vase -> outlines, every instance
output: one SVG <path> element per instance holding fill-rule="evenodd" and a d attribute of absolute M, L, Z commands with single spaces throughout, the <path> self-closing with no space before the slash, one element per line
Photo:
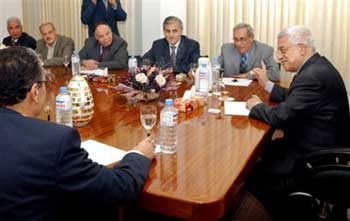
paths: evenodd
<path fill-rule="evenodd" d="M 93 117 L 94 111 L 94 103 L 92 94 L 89 86 L 85 78 L 78 74 L 79 75 L 74 75 L 68 84 L 67 89 L 67 90 L 70 95 L 72 99 L 72 111 L 73 125 L 76 127 L 81 127 L 86 125 L 90 122 Z"/>

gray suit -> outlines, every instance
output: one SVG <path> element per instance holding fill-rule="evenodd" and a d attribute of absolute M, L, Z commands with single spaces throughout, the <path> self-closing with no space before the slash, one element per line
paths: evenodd
<path fill-rule="evenodd" d="M 44 65 L 47 66 L 57 66 L 62 65 L 64 60 L 64 56 L 66 55 L 70 58 L 74 50 L 74 42 L 71 38 L 60 35 L 57 35 L 56 43 L 55 46 L 53 54 L 53 58 L 49 59 L 47 59 L 48 51 L 48 49 L 44 41 L 41 39 L 37 41 L 37 46 L 36 51 L 41 55 L 44 60 Z"/>
<path fill-rule="evenodd" d="M 249 71 L 256 67 L 261 67 L 261 60 L 265 63 L 267 68 L 267 72 L 269 79 L 273 81 L 277 81 L 280 79 L 278 66 L 274 59 L 273 54 L 273 49 L 272 47 L 254 40 L 251 48 L 248 51 L 248 56 L 247 63 Z M 224 69 L 224 76 L 229 76 L 233 74 L 239 74 L 240 68 L 241 55 L 237 49 L 235 48 L 233 43 L 227 43 L 222 46 L 221 51 L 222 61 L 222 65 Z"/>
<path fill-rule="evenodd" d="M 83 48 L 79 53 L 81 60 L 86 60 L 91 59 L 95 60 L 99 62 L 99 68 L 104 68 L 106 67 L 110 69 L 126 69 L 127 67 L 128 56 L 127 47 L 127 42 L 118 36 L 113 33 L 113 39 L 112 44 L 105 49 L 106 50 L 101 57 L 101 47 L 97 40 L 93 37 L 86 39 L 85 44 Z"/>

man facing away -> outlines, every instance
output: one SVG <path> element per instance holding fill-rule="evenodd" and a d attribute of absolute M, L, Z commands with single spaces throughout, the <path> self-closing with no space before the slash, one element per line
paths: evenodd
<path fill-rule="evenodd" d="M 72 54 L 74 50 L 74 43 L 71 38 L 60 35 L 57 34 L 54 24 L 49 22 L 50 23 L 44 23 L 39 26 L 39 30 L 43 39 L 37 40 L 37 46 L 36 50 L 42 57 L 45 66 L 59 66 L 63 64 L 65 57 L 70 60 Z"/>
<path fill-rule="evenodd" d="M 279 69 L 277 64 L 274 59 L 273 54 L 273 48 L 266 44 L 259 42 L 254 39 L 254 33 L 253 29 L 249 24 L 243 23 L 238 23 L 233 29 L 233 43 L 227 43 L 222 45 L 221 51 L 222 63 L 224 70 L 224 76 L 229 77 L 239 77 L 253 79 L 252 72 L 253 68 L 257 67 L 261 67 L 261 61 L 265 62 L 267 69 L 267 73 L 270 80 L 275 81 L 280 81 Z"/>
<path fill-rule="evenodd" d="M 5 49 L 1 49 L 0 56 L 0 153 L 1 157 L 0 166 L 0 220 L 71 220 L 71 216 L 83 219 L 84 215 L 94 212 L 81 205 L 100 205 L 104 207 L 111 205 L 123 204 L 136 198 L 141 191 L 147 176 L 151 161 L 154 157 L 154 145 L 152 138 L 146 138 L 124 157 L 118 165 L 110 169 L 91 161 L 88 157 L 88 153 L 80 147 L 81 144 L 79 134 L 76 129 L 33 118 L 38 115 L 46 104 L 46 96 L 48 92 L 45 86 L 48 80 L 44 74 L 39 60 L 34 51 L 23 47 L 12 47 Z M 78 213 L 80 205 L 85 210 Z M 98 216 L 103 217 L 104 213 Z"/>
<path fill-rule="evenodd" d="M 163 66 L 168 67 L 172 67 L 174 72 L 178 73 L 182 72 L 187 74 L 189 72 L 191 63 L 197 63 L 200 56 L 200 47 L 198 42 L 183 35 L 182 34 L 183 30 L 183 26 L 182 21 L 178 18 L 173 16 L 169 16 L 164 20 L 163 25 L 163 30 L 165 38 L 160 39 L 153 42 L 152 47 L 148 52 L 144 54 L 143 59 L 149 59 L 153 63 Z"/>
<path fill-rule="evenodd" d="M 128 60 L 127 44 L 125 40 L 118 36 L 112 33 L 111 29 L 106 23 L 101 23 L 96 26 L 95 32 L 95 36 L 87 39 L 84 46 L 79 53 L 80 57 L 82 61 L 82 68 L 89 69 L 105 68 L 106 67 L 109 69 L 126 69 Z"/>
<path fill-rule="evenodd" d="M 36 40 L 32 37 L 23 31 L 23 27 L 21 23 L 21 20 L 17 17 L 9 17 L 7 21 L 7 28 L 9 35 L 9 36 L 4 38 L 2 43 L 7 46 L 21 46 L 28 47 L 34 49 L 36 48 Z"/>
<path fill-rule="evenodd" d="M 123 9 L 119 0 L 83 0 L 81 12 L 81 19 L 82 23 L 88 25 L 88 29 L 89 37 L 93 37 L 95 29 L 96 24 L 103 22 L 109 25 L 113 33 L 119 36 L 118 28 L 116 22 L 119 21 L 125 21 L 127 17 L 126 13 Z"/>
<path fill-rule="evenodd" d="M 297 162 L 307 154 L 313 151 L 348 145 L 349 108 L 346 90 L 341 76 L 334 66 L 324 57 L 315 52 L 312 34 L 309 29 L 301 26 L 292 26 L 281 31 L 278 36 L 278 58 L 286 71 L 296 73 L 288 89 L 275 84 L 268 80 L 266 67 L 263 63 L 261 68 L 252 69 L 260 84 L 270 93 L 270 100 L 279 103 L 273 106 L 262 103 L 259 97 L 254 95 L 247 102 L 247 106 L 250 110 L 249 116 L 263 121 L 277 129 L 273 136 L 274 141 L 267 147 L 261 161 L 256 165 L 255 170 L 247 183 L 247 188 L 257 196 L 278 220 L 286 219 L 288 215 L 284 214 L 283 206 L 288 194 L 297 190 L 297 179 L 299 173 L 296 169 Z"/>

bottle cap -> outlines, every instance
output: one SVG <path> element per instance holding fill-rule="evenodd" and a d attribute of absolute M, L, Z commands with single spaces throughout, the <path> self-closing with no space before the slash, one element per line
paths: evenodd
<path fill-rule="evenodd" d="M 63 87 L 60 87 L 60 93 L 66 93 L 67 92 L 67 88 L 65 86 L 61 86 Z"/>
<path fill-rule="evenodd" d="M 173 104 L 173 99 L 166 99 L 165 102 L 166 106 L 172 106 Z"/>

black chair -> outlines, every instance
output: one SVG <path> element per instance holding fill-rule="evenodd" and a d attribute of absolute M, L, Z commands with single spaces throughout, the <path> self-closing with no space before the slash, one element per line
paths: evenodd
<path fill-rule="evenodd" d="M 294 192 L 290 194 L 288 200 L 290 205 L 294 205 L 294 208 L 308 208 L 309 212 L 308 216 L 311 217 L 310 220 L 336 220 L 338 221 L 347 220 L 347 208 L 350 208 L 350 148 L 332 148 L 334 149 L 321 150 L 313 152 L 305 157 L 302 162 L 299 163 L 297 169 L 300 182 L 300 192 Z"/>

